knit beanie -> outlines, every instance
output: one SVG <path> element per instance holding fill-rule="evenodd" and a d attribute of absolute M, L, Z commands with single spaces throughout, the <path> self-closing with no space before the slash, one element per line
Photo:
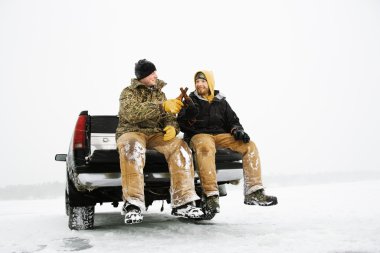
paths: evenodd
<path fill-rule="evenodd" d="M 135 73 L 137 80 L 140 80 L 148 76 L 153 73 L 156 69 L 155 65 L 151 62 L 145 59 L 141 59 L 143 60 L 139 60 L 136 64 L 135 62 Z"/>
<path fill-rule="evenodd" d="M 204 73 L 200 72 L 197 72 L 194 79 L 196 81 L 198 79 L 202 79 L 207 81 L 207 79 Z"/>

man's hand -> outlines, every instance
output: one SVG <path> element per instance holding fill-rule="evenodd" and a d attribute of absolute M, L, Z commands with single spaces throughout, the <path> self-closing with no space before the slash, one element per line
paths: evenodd
<path fill-rule="evenodd" d="M 190 106 L 194 106 L 194 102 L 192 100 L 187 94 L 188 89 L 186 86 L 184 90 L 182 87 L 180 88 L 181 94 L 176 98 L 181 101 L 183 100 L 184 104 L 185 107 Z"/>
<path fill-rule="evenodd" d="M 250 138 L 248 134 L 242 130 L 240 130 L 238 129 L 233 131 L 233 135 L 236 140 L 241 140 L 245 143 L 248 143 L 250 140 Z"/>
<path fill-rule="evenodd" d="M 176 131 L 174 127 L 169 125 L 170 126 L 166 126 L 163 130 L 165 131 L 164 137 L 163 135 L 163 139 L 164 141 L 168 141 L 172 139 L 176 136 Z"/>
<path fill-rule="evenodd" d="M 180 100 L 176 99 L 171 99 L 164 101 L 162 104 L 163 109 L 167 112 L 175 114 L 177 114 L 181 109 L 184 105 Z"/>

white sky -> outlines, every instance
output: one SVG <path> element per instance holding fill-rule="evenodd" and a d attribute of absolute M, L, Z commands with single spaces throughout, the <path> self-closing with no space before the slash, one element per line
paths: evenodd
<path fill-rule="evenodd" d="M 0 0 L 0 104 L 2 115 L 0 130 L 2 136 L 0 185 L 37 183 L 51 181 L 64 181 L 65 165 L 54 161 L 55 153 L 66 153 L 77 116 L 81 110 L 89 110 L 90 114 L 117 115 L 119 94 L 134 75 L 134 63 L 144 57 L 155 63 L 160 78 L 169 83 L 165 90 L 168 98 L 177 97 L 181 86 L 193 87 L 192 76 L 199 69 L 214 70 L 217 88 L 225 95 L 246 129 L 260 150 L 265 184 L 265 175 L 304 173 L 321 173 L 328 171 L 376 170 L 380 168 L 380 118 L 379 114 L 380 102 L 380 1 L 278 1 L 176 1 L 172 0 L 146 1 Z"/>

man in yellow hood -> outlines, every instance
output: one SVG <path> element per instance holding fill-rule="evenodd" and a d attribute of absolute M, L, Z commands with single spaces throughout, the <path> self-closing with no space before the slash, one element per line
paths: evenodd
<path fill-rule="evenodd" d="M 199 87 L 195 90 L 197 91 L 198 95 L 200 95 L 204 98 L 210 103 L 213 101 L 215 95 L 214 94 L 215 83 L 214 79 L 213 74 L 211 71 L 207 71 L 205 69 L 202 73 L 202 71 L 197 72 L 194 77 L 196 87 Z"/>
<path fill-rule="evenodd" d="M 259 154 L 255 144 L 244 130 L 236 114 L 232 109 L 226 99 L 215 87 L 213 72 L 204 70 L 196 72 L 194 77 L 195 87 L 195 91 L 191 92 L 189 96 L 194 103 L 182 108 L 177 119 L 181 130 L 184 134 L 184 139 L 191 144 L 189 145 L 193 148 L 201 180 L 202 189 L 206 198 L 203 211 L 207 217 L 219 212 L 219 194 L 216 176 L 215 156 L 216 150 L 216 146 L 233 150 L 242 154 L 244 179 L 244 203 L 248 205 L 253 205 L 268 206 L 277 204 L 277 198 L 265 194 L 261 178 L 261 170 Z"/>

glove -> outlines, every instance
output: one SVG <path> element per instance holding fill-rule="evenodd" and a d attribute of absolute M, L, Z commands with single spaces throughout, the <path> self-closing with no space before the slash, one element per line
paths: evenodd
<path fill-rule="evenodd" d="M 248 134 L 243 131 L 245 130 L 239 129 L 233 131 L 234 138 L 237 140 L 241 140 L 245 143 L 248 143 L 250 140 L 250 138 Z"/>
<path fill-rule="evenodd" d="M 174 113 L 172 114 L 177 114 L 181 109 L 184 105 L 180 100 L 176 99 L 171 99 L 164 101 L 162 104 L 163 109 L 167 112 Z"/>
<path fill-rule="evenodd" d="M 176 136 L 176 131 L 174 127 L 169 125 L 170 126 L 166 126 L 163 130 L 165 131 L 164 137 L 163 135 L 163 139 L 164 141 L 168 141 L 172 139 Z"/>

